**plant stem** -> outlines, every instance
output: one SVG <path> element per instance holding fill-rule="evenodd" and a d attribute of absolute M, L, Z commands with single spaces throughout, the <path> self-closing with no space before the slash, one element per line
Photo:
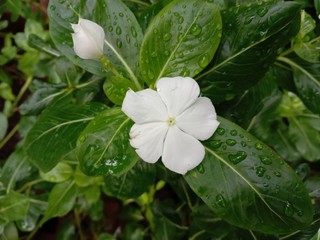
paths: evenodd
<path fill-rule="evenodd" d="M 22 87 L 15 100 L 13 104 L 12 109 L 15 109 L 22 97 L 27 90 L 30 84 L 32 83 L 33 77 L 29 76 L 26 81 Z M 13 113 L 12 111 L 11 114 Z"/>
<path fill-rule="evenodd" d="M 19 127 L 19 124 L 17 124 L 6 136 L 0 143 L 0 149 L 2 149 L 2 148 L 14 135 L 17 131 Z"/>
<path fill-rule="evenodd" d="M 99 59 L 106 69 L 110 70 L 116 77 L 122 77 L 121 75 L 113 65 L 108 58 L 107 59 L 104 55 Z"/>

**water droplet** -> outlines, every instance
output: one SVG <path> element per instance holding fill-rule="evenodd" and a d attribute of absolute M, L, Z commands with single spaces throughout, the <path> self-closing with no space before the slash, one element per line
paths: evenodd
<path fill-rule="evenodd" d="M 117 43 L 117 47 L 120 48 L 122 47 L 122 41 L 118 39 L 116 45 Z"/>
<path fill-rule="evenodd" d="M 178 27 L 179 32 L 181 29 L 182 31 L 182 26 L 180 24 Z"/>
<path fill-rule="evenodd" d="M 223 142 L 219 140 L 214 140 L 210 142 L 210 146 L 215 149 L 216 149 L 220 148 Z"/>
<path fill-rule="evenodd" d="M 164 41 L 168 41 L 172 38 L 172 34 L 170 33 L 165 33 L 163 37 L 163 38 Z"/>
<path fill-rule="evenodd" d="M 165 56 L 168 56 L 170 54 L 168 50 L 165 50 L 164 53 Z"/>
<path fill-rule="evenodd" d="M 64 0 L 59 0 L 59 3 L 62 4 L 66 1 Z"/>
<path fill-rule="evenodd" d="M 281 177 L 281 173 L 277 171 L 275 171 L 274 174 L 275 176 L 280 177 Z"/>
<path fill-rule="evenodd" d="M 201 27 L 197 24 L 193 24 L 190 30 L 192 35 L 197 36 L 199 36 L 200 35 L 202 31 L 202 27 Z"/>
<path fill-rule="evenodd" d="M 199 173 L 203 174 L 205 171 L 205 169 L 202 164 L 201 164 L 196 167 L 198 168 L 196 168 Z"/>
<path fill-rule="evenodd" d="M 297 212 L 298 216 L 301 216 L 299 217 L 303 216 L 303 211 L 302 210 L 298 210 Z"/>
<path fill-rule="evenodd" d="M 54 5 L 50 5 L 50 9 L 53 11 L 57 10 L 56 9 L 56 6 Z"/>
<path fill-rule="evenodd" d="M 108 29 L 109 32 L 112 32 L 113 31 L 113 27 L 111 26 L 109 26 Z"/>
<path fill-rule="evenodd" d="M 266 169 L 264 167 L 260 166 L 256 168 L 256 175 L 260 177 L 263 177 L 266 171 Z"/>
<path fill-rule="evenodd" d="M 119 15 L 121 17 L 125 16 L 124 15 L 124 13 L 120 12 Z"/>
<path fill-rule="evenodd" d="M 209 63 L 209 59 L 207 54 L 203 55 L 205 56 L 202 56 L 201 60 L 199 61 L 199 65 L 201 68 L 205 68 Z"/>
<path fill-rule="evenodd" d="M 218 135 L 224 135 L 225 133 L 225 129 L 224 128 L 220 128 L 220 127 L 216 130 Z"/>
<path fill-rule="evenodd" d="M 239 151 L 235 154 L 230 154 L 228 157 L 228 158 L 233 164 L 237 164 L 246 159 L 247 155 L 247 153 L 243 151 Z"/>
<path fill-rule="evenodd" d="M 79 138 L 80 143 L 81 142 L 84 142 L 86 140 L 86 136 L 85 135 L 81 135 Z"/>
<path fill-rule="evenodd" d="M 294 215 L 294 209 L 291 203 L 287 201 L 285 205 L 284 210 L 285 215 L 289 216 L 290 217 Z"/>
<path fill-rule="evenodd" d="M 260 8 L 262 9 L 258 9 L 257 14 L 261 17 L 265 16 L 265 15 L 268 11 L 268 9 L 266 8 Z"/>
<path fill-rule="evenodd" d="M 241 145 L 242 147 L 246 147 L 247 145 L 247 143 L 243 141 L 242 140 Z"/>
<path fill-rule="evenodd" d="M 245 20 L 245 24 L 247 24 L 251 23 L 251 21 L 256 17 L 254 16 L 248 16 Z"/>
<path fill-rule="evenodd" d="M 263 145 L 261 143 L 257 143 L 256 142 L 255 147 L 257 150 L 262 150 L 263 149 Z"/>
<path fill-rule="evenodd" d="M 272 163 L 272 159 L 271 159 L 268 157 L 263 156 L 259 156 L 260 159 L 263 164 L 267 165 L 271 165 Z"/>
<path fill-rule="evenodd" d="M 116 27 L 116 34 L 119 35 L 123 32 L 122 31 L 120 27 L 118 27 L 120 26 Z"/>
<path fill-rule="evenodd" d="M 238 132 L 237 134 L 237 130 L 231 130 L 230 133 L 232 136 L 237 136 Z"/>
<path fill-rule="evenodd" d="M 234 146 L 237 142 L 236 140 L 232 139 L 227 139 L 226 142 L 226 144 L 230 146 Z"/>
<path fill-rule="evenodd" d="M 180 24 L 184 22 L 184 19 L 181 15 L 178 20 L 178 21 Z"/>
<path fill-rule="evenodd" d="M 263 183 L 263 185 L 265 188 L 269 187 L 269 184 L 267 183 Z"/>
<path fill-rule="evenodd" d="M 132 25 L 131 30 L 132 35 L 135 39 L 137 37 L 137 33 L 134 27 Z"/>
<path fill-rule="evenodd" d="M 216 197 L 216 203 L 221 207 L 225 208 L 227 207 L 227 203 L 225 199 L 222 194 L 218 194 Z"/>
<path fill-rule="evenodd" d="M 158 33 L 158 29 L 156 28 L 154 28 L 153 31 L 154 34 L 157 34 Z"/>

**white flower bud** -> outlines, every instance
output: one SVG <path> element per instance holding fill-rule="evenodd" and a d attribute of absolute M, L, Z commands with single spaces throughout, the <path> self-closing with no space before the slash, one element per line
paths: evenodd
<path fill-rule="evenodd" d="M 79 18 L 78 24 L 71 24 L 72 28 L 74 32 L 72 36 L 74 47 L 73 47 L 75 52 L 80 58 L 87 59 L 99 59 L 103 54 L 103 50 L 105 35 L 103 28 L 94 22 L 85 19 Z"/>

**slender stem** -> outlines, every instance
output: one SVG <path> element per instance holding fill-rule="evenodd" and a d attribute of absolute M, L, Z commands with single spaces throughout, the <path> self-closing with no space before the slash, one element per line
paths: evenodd
<path fill-rule="evenodd" d="M 44 216 L 38 223 L 31 233 L 29 234 L 26 240 L 32 240 L 34 236 L 42 225 L 44 224 L 45 220 Z"/>
<path fill-rule="evenodd" d="M 80 216 L 80 210 L 79 212 L 76 208 L 74 211 L 75 219 L 75 221 L 78 231 L 80 238 L 80 240 L 85 240 L 85 235 L 84 237 L 82 229 L 81 224 L 81 220 L 79 214 Z"/>
<path fill-rule="evenodd" d="M 13 104 L 12 109 L 15 109 L 22 97 L 27 90 L 30 84 L 32 83 L 33 77 L 29 76 L 26 81 L 22 87 L 15 100 Z"/>
<path fill-rule="evenodd" d="M 36 179 L 36 180 L 29 182 L 22 186 L 17 192 L 23 192 L 28 189 L 32 187 L 34 185 L 41 182 L 46 181 L 42 179 Z"/>
<path fill-rule="evenodd" d="M 18 123 L 6 136 L 0 143 L 0 149 L 2 149 L 2 148 L 14 135 L 17 131 L 19 127 Z"/>
<path fill-rule="evenodd" d="M 106 58 L 103 54 L 100 59 L 99 59 L 102 63 L 106 69 L 110 70 L 116 77 L 122 77 L 121 75 L 109 60 L 110 59 Z"/>

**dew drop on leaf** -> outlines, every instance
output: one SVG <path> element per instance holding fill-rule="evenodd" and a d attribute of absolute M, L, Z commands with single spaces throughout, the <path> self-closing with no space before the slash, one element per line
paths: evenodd
<path fill-rule="evenodd" d="M 156 58 L 158 54 L 156 53 L 158 52 L 154 51 L 151 53 L 151 57 Z"/>
<path fill-rule="evenodd" d="M 294 215 L 294 209 L 291 203 L 290 202 L 286 202 L 284 209 L 285 216 L 286 215 L 290 217 Z"/>
<path fill-rule="evenodd" d="M 116 27 L 116 34 L 119 35 L 123 32 L 122 31 L 120 27 L 118 27 L 120 26 Z"/>
<path fill-rule="evenodd" d="M 236 140 L 232 139 L 227 139 L 226 142 L 227 145 L 232 146 L 233 146 L 237 143 Z"/>
<path fill-rule="evenodd" d="M 242 140 L 241 145 L 242 147 L 246 147 L 247 145 L 247 143 L 243 141 Z"/>
<path fill-rule="evenodd" d="M 191 34 L 195 36 L 199 36 L 200 35 L 202 31 L 202 27 L 197 24 L 194 24 L 191 28 Z"/>
<path fill-rule="evenodd" d="M 83 136 L 80 136 L 79 140 L 80 142 L 84 142 L 86 140 L 86 136 L 85 135 L 81 135 Z"/>
<path fill-rule="evenodd" d="M 268 9 L 266 8 L 260 8 L 262 9 L 258 9 L 257 14 L 261 17 L 265 16 L 268 11 Z"/>
<path fill-rule="evenodd" d="M 118 38 L 117 43 L 117 47 L 120 48 L 122 47 L 122 40 L 121 42 Z"/>
<path fill-rule="evenodd" d="M 137 33 L 134 27 L 132 25 L 131 30 L 132 35 L 135 39 L 137 37 Z"/>
<path fill-rule="evenodd" d="M 227 207 L 227 203 L 225 199 L 222 194 L 218 194 L 216 197 L 216 203 L 221 207 L 225 208 Z"/>
<path fill-rule="evenodd" d="M 256 142 L 255 147 L 257 150 L 262 150 L 263 149 L 263 145 L 261 143 L 257 143 Z"/>
<path fill-rule="evenodd" d="M 231 130 L 230 133 L 232 136 L 237 136 L 238 133 L 237 130 Z"/>
<path fill-rule="evenodd" d="M 281 177 L 281 173 L 277 171 L 275 171 L 274 174 L 275 176 L 280 177 Z"/>
<path fill-rule="evenodd" d="M 205 169 L 202 164 L 199 164 L 196 169 L 197 169 L 198 172 L 202 174 L 205 172 Z"/>
<path fill-rule="evenodd" d="M 120 12 L 119 15 L 121 17 L 125 16 L 124 15 L 124 13 Z"/>
<path fill-rule="evenodd" d="M 266 172 L 266 169 L 264 167 L 260 166 L 258 167 L 257 167 L 256 171 L 256 175 L 259 177 L 263 177 L 265 172 Z"/>
<path fill-rule="evenodd" d="M 248 16 L 245 20 L 245 24 L 247 24 L 251 23 L 251 21 L 256 17 L 254 16 Z"/>
<path fill-rule="evenodd" d="M 215 149 L 217 149 L 221 147 L 222 143 L 222 141 L 218 140 L 213 140 L 212 142 L 211 140 L 210 146 Z"/>
<path fill-rule="evenodd" d="M 171 33 L 165 33 L 163 37 L 164 42 L 165 41 L 169 41 L 172 37 Z"/>
<path fill-rule="evenodd" d="M 220 126 L 217 130 L 217 134 L 221 135 L 225 134 L 225 129 L 224 128 L 220 128 Z"/>
<path fill-rule="evenodd" d="M 228 157 L 228 158 L 233 164 L 237 164 L 246 159 L 247 155 L 247 153 L 243 151 L 239 151 L 235 154 L 230 154 Z"/>
<path fill-rule="evenodd" d="M 59 0 L 59 3 L 62 4 L 66 1 L 64 0 Z"/>
<path fill-rule="evenodd" d="M 207 54 L 205 54 L 201 59 L 199 62 L 199 66 L 202 68 L 205 68 L 209 63 L 209 59 Z"/>
<path fill-rule="evenodd" d="M 56 9 L 56 6 L 54 5 L 50 5 L 50 9 L 53 11 L 57 10 Z"/>
<path fill-rule="evenodd" d="M 181 15 L 178 20 L 178 21 L 180 24 L 184 22 L 184 19 Z"/>
<path fill-rule="evenodd" d="M 262 163 L 266 165 L 271 165 L 272 163 L 272 159 L 268 158 L 270 157 L 261 156 L 259 157 Z"/>

